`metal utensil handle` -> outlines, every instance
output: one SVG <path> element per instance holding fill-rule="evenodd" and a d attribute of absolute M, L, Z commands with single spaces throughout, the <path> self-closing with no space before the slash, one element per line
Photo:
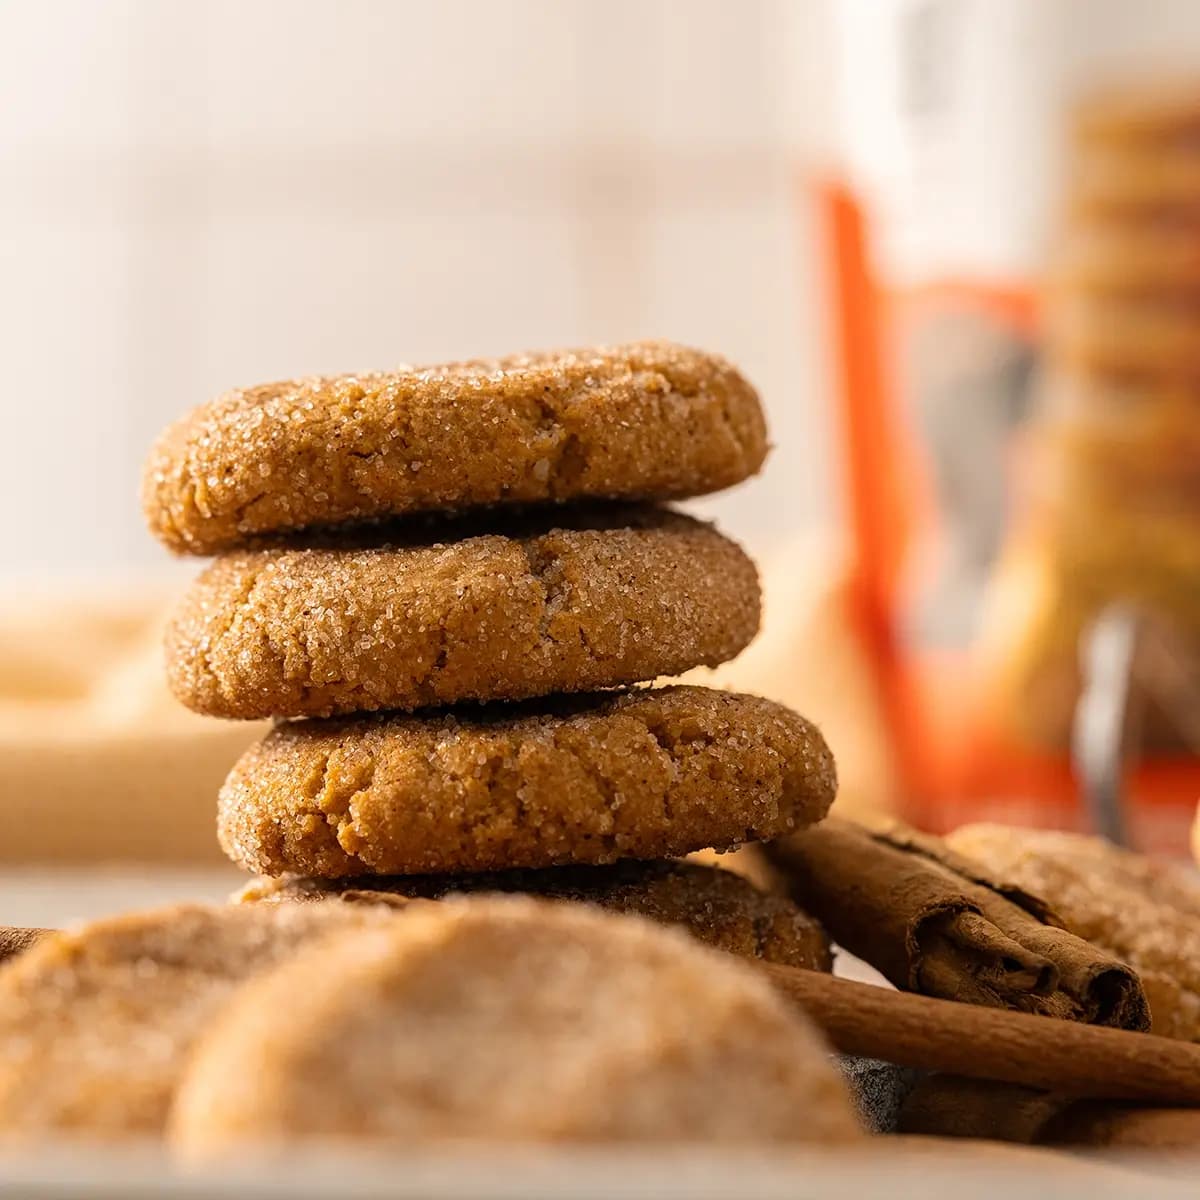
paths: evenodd
<path fill-rule="evenodd" d="M 1094 831 L 1121 847 L 1128 845 L 1123 786 L 1131 703 L 1134 660 L 1138 639 L 1139 619 L 1135 609 L 1116 604 L 1103 611 L 1085 633 L 1080 646 L 1082 685 L 1073 719 L 1071 752 L 1074 769 Z"/>

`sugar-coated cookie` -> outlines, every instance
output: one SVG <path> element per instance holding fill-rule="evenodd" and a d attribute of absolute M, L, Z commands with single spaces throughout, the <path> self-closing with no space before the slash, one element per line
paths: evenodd
<path fill-rule="evenodd" d="M 456 510 L 510 502 L 558 501 L 581 498 L 666 499 L 702 494 L 735 484 L 759 470 L 767 451 L 765 423 L 757 393 L 735 368 L 720 357 L 666 342 L 642 342 L 621 346 L 547 352 L 378 373 L 302 379 L 233 391 L 195 410 L 167 430 L 149 455 L 143 479 L 143 505 L 151 530 L 174 550 L 203 554 L 230 548 L 253 535 L 424 511 Z"/>
<path fill-rule="evenodd" d="M 823 818 L 834 798 L 836 779 L 833 758 L 816 728 L 788 708 L 760 698 L 693 687 L 680 686 L 552 698 L 521 704 L 283 723 L 241 757 L 219 795 L 218 835 L 227 854 L 240 866 L 264 874 L 294 873 L 324 877 L 480 871 L 679 856 L 708 846 L 721 849 L 790 832 Z"/>
<path fill-rule="evenodd" d="M 410 907 L 391 927 L 333 939 L 243 989 L 198 1047 L 169 1122 L 172 1147 L 187 1158 L 207 1158 L 303 1139 L 415 1146 L 443 1140 L 515 1143 L 605 1142 L 739 1144 L 849 1141 L 861 1136 L 847 1092 L 826 1046 L 808 1021 L 749 966 L 643 919 L 521 897 L 476 897 Z M 318 910 L 342 905 L 271 906 Z"/>
<path fill-rule="evenodd" d="M 167 669 L 173 692 L 183 703 L 204 714 L 241 718 L 317 716 L 384 709 L 405 709 L 475 700 L 504 700 L 621 685 L 721 663 L 745 648 L 759 627 L 760 599 L 756 568 L 742 550 L 707 524 L 657 507 L 618 505 L 483 521 L 435 521 L 348 531 L 232 552 L 218 559 L 186 593 L 167 632 Z"/>

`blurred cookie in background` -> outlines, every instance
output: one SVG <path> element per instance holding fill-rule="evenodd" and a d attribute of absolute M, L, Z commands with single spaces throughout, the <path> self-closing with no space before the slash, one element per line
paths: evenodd
<path fill-rule="evenodd" d="M 1200 82 L 1144 82 L 1095 95 L 1078 106 L 1071 127 L 1061 227 L 1047 266 L 1041 367 L 1034 422 L 1022 441 L 1018 511 L 994 570 L 979 627 L 986 707 L 999 729 L 1025 747 L 1060 753 L 1068 750 L 1085 672 L 1082 659 L 1094 626 L 1109 612 L 1126 612 L 1137 628 L 1129 672 L 1134 717 L 1128 724 L 1128 754 L 1133 758 L 1200 754 L 1200 723 L 1190 715 L 1200 692 L 1200 342 L 1200 255 L 1196 251 L 1200 217 Z"/>
<path fill-rule="evenodd" d="M 1200 220 L 1200 87 L 1195 80 L 1153 81 L 1144 78 L 1139 83 L 1106 89 L 1087 98 L 1076 109 L 1069 134 L 1068 212 L 1074 220 L 1095 220 L 1106 217 L 1179 226 Z"/>
<path fill-rule="evenodd" d="M 1067 230 L 1059 245 L 1049 284 L 1051 290 L 1083 291 L 1118 298 L 1135 299 L 1148 297 L 1195 304 L 1200 303 L 1200 248 L 1193 229 L 1146 223 L 1096 221 Z"/>

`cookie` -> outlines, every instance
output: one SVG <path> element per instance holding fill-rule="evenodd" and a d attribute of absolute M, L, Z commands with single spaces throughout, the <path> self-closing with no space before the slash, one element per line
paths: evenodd
<path fill-rule="evenodd" d="M 161 1131 L 177 1081 L 192 1043 L 235 989 L 252 974 L 276 964 L 309 939 L 396 919 L 386 909 L 335 905 L 210 907 L 186 905 L 98 921 L 73 932 L 46 935 L 0 971 L 0 1128 L 9 1138 L 153 1136 Z"/>
<path fill-rule="evenodd" d="M 218 836 L 229 858 L 248 870 L 273 875 L 294 873 L 331 878 L 359 875 L 467 872 L 674 857 L 705 847 L 726 848 L 787 833 L 824 817 L 837 790 L 833 758 L 816 728 L 790 710 L 757 697 L 679 686 L 418 714 L 366 716 L 284 723 L 241 757 L 219 795 Z"/>
<path fill-rule="evenodd" d="M 1189 423 L 1174 419 L 1150 419 L 1150 413 L 1130 413 L 1127 419 L 1072 420 L 1045 421 L 1028 431 L 1025 444 L 1029 475 L 1028 494 L 1039 502 L 1043 513 L 1057 513 L 1060 521 L 1070 512 L 1103 525 L 1111 511 L 1126 519 L 1193 521 L 1192 542 L 1200 544 L 1195 535 L 1195 518 L 1200 515 L 1200 404 Z"/>
<path fill-rule="evenodd" d="M 1081 222 L 1061 237 L 1051 278 L 1055 287 L 1150 302 L 1170 298 L 1190 301 L 1193 306 L 1200 302 L 1200 250 L 1194 230 L 1166 227 L 1162 229 L 1151 223 L 1094 221 Z"/>
<path fill-rule="evenodd" d="M 1073 122 L 1075 139 L 1086 144 L 1134 145 L 1160 149 L 1173 147 L 1182 151 L 1200 151 L 1200 90 L 1194 80 L 1165 79 L 1154 82 L 1143 81 L 1135 86 L 1124 85 L 1099 91 L 1087 97 L 1076 108 Z"/>
<path fill-rule="evenodd" d="M 1066 213 L 1073 223 L 1080 224 L 1097 220 L 1174 231 L 1184 235 L 1200 231 L 1200 156 L 1138 147 L 1101 147 L 1086 147 L 1077 152 L 1068 180 Z"/>
<path fill-rule="evenodd" d="M 1142 303 L 1100 296 L 1075 294 L 1069 297 L 1061 294 L 1047 315 L 1047 338 L 1059 360 L 1103 373 L 1130 370 L 1170 372 L 1191 377 L 1200 372 L 1200 335 L 1197 331 L 1200 306 L 1169 303 Z"/>
<path fill-rule="evenodd" d="M 1082 364 L 1074 368 L 1069 363 L 1058 363 L 1053 370 L 1044 370 L 1035 398 L 1040 412 L 1039 425 L 1049 423 L 1051 427 L 1076 427 L 1088 436 L 1106 437 L 1115 450 L 1120 437 L 1126 438 L 1132 457 L 1167 454 L 1182 441 L 1189 450 L 1200 448 L 1197 418 L 1200 413 L 1200 379 L 1164 369 L 1131 367 L 1095 369 Z"/>
<path fill-rule="evenodd" d="M 1161 86 L 1120 89 L 1090 98 L 1076 109 L 1066 190 L 1076 214 L 1131 217 L 1149 226 L 1196 231 L 1200 214 L 1200 92 L 1192 81 L 1182 86 L 1173 82 Z"/>
<path fill-rule="evenodd" d="M 264 877 L 252 881 L 235 898 L 243 902 L 333 900 L 376 903 L 381 896 L 432 899 L 460 893 L 525 893 L 548 899 L 581 902 L 683 928 L 698 939 L 735 955 L 827 972 L 833 967 L 829 941 L 819 923 L 786 897 L 767 894 L 732 872 L 686 862 L 624 860 L 610 866 L 578 866 L 457 876 L 372 876 L 332 881 L 300 876 Z"/>
<path fill-rule="evenodd" d="M 807 1020 L 753 970 L 680 934 L 638 918 L 521 897 L 487 897 L 414 907 L 391 927 L 347 936 L 304 955 L 245 988 L 198 1047 L 171 1114 L 171 1147 L 191 1160 L 301 1139 L 417 1146 L 447 1140 L 511 1143 L 609 1142 L 735 1144 L 848 1141 L 861 1137 L 848 1095 L 822 1040 Z"/>
<path fill-rule="evenodd" d="M 580 511 L 565 509 L 515 522 L 436 522 L 329 534 L 305 545 L 286 543 L 232 552 L 214 562 L 186 595 L 166 635 L 168 675 L 177 698 L 199 712 L 222 717 L 311 716 L 527 697 L 620 685 L 717 664 L 737 654 L 755 636 L 761 601 L 755 566 L 739 547 L 702 522 L 662 509 L 621 506 Z"/>
<path fill-rule="evenodd" d="M 372 374 L 302 379 L 231 392 L 199 408 L 167 430 L 151 453 L 144 472 L 143 505 L 151 530 L 174 550 L 205 554 L 239 545 L 252 535 L 425 511 L 459 510 L 500 503 L 558 501 L 580 498 L 667 499 L 697 495 L 728 487 L 757 472 L 768 450 L 759 396 L 725 359 L 666 342 L 643 342 L 623 346 L 529 354 Z"/>
<path fill-rule="evenodd" d="M 1102 839 L 1071 834 L 983 824 L 962 827 L 946 838 L 953 849 L 984 864 L 988 870 L 1044 898 L 1074 932 L 1129 963 L 1139 973 L 1150 1002 L 1154 1033 L 1200 1043 L 1200 883 L 1184 869 L 1117 848 Z"/>

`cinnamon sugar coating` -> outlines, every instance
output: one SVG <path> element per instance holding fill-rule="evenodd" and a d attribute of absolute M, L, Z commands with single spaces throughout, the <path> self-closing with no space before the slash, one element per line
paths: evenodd
<path fill-rule="evenodd" d="M 190 1160 L 234 1155 L 252 1146 L 314 1140 L 417 1146 L 447 1139 L 504 1143 L 623 1142 L 739 1145 L 853 1141 L 862 1136 L 847 1093 L 823 1040 L 804 1015 L 747 965 L 643 919 L 521 897 L 492 896 L 413 906 L 388 928 L 346 935 L 302 955 L 242 990 L 198 1048 L 172 1111 L 169 1134 L 173 1149 Z"/>
<path fill-rule="evenodd" d="M 1120 849 L 1102 839 L 1066 833 L 980 824 L 961 827 L 945 839 L 955 850 L 984 864 L 988 870 L 1043 898 L 1076 934 L 1124 960 L 1138 972 L 1150 1003 L 1153 1033 L 1200 1042 L 1200 881 L 1183 868 Z"/>
<path fill-rule="evenodd" d="M 759 627 L 760 595 L 755 567 L 740 548 L 704 523 L 664 510 L 633 505 L 527 514 L 519 520 L 410 522 L 234 551 L 218 559 L 185 594 L 167 634 L 167 673 L 176 698 L 199 712 L 223 717 L 318 716 L 479 700 L 513 699 L 620 685 L 726 661 L 747 645 Z"/>
<path fill-rule="evenodd" d="M 784 896 L 766 894 L 732 872 L 688 862 L 623 860 L 609 866 L 577 866 L 453 876 L 373 876 L 335 880 L 298 876 L 260 877 L 244 887 L 235 898 L 242 902 L 267 902 L 339 900 L 349 903 L 378 903 L 381 896 L 438 900 L 456 894 L 523 893 L 548 899 L 592 904 L 617 912 L 645 917 L 662 924 L 679 926 L 703 942 L 739 956 L 827 972 L 833 967 L 829 941 L 819 923 Z"/>
<path fill-rule="evenodd" d="M 670 857 L 779 836 L 823 818 L 835 796 L 836 778 L 833 758 L 815 726 L 784 707 L 761 698 L 679 685 L 405 716 L 364 716 L 284 723 L 242 756 L 219 795 L 218 836 L 230 859 L 249 870 L 275 875 L 291 872 L 324 877 L 480 871 Z"/>
<path fill-rule="evenodd" d="M 179 906 L 97 921 L 76 931 L 48 934 L 0 971 L 0 1127 L 7 1139 L 24 1140 L 53 1136 L 107 1137 L 152 1136 L 161 1132 L 174 1090 L 192 1044 L 237 987 L 256 972 L 270 968 L 310 939 L 396 919 L 386 908 L 358 906 Z"/>
<path fill-rule="evenodd" d="M 757 393 L 732 365 L 721 358 L 667 342 L 641 342 L 622 346 L 529 354 L 380 373 L 301 379 L 231 392 L 197 409 L 167 430 L 152 450 L 143 473 L 143 506 L 151 531 L 174 550 L 204 554 L 235 547 L 254 535 L 417 512 L 581 498 L 668 499 L 701 494 L 733 485 L 758 471 L 767 453 L 765 424 Z"/>

